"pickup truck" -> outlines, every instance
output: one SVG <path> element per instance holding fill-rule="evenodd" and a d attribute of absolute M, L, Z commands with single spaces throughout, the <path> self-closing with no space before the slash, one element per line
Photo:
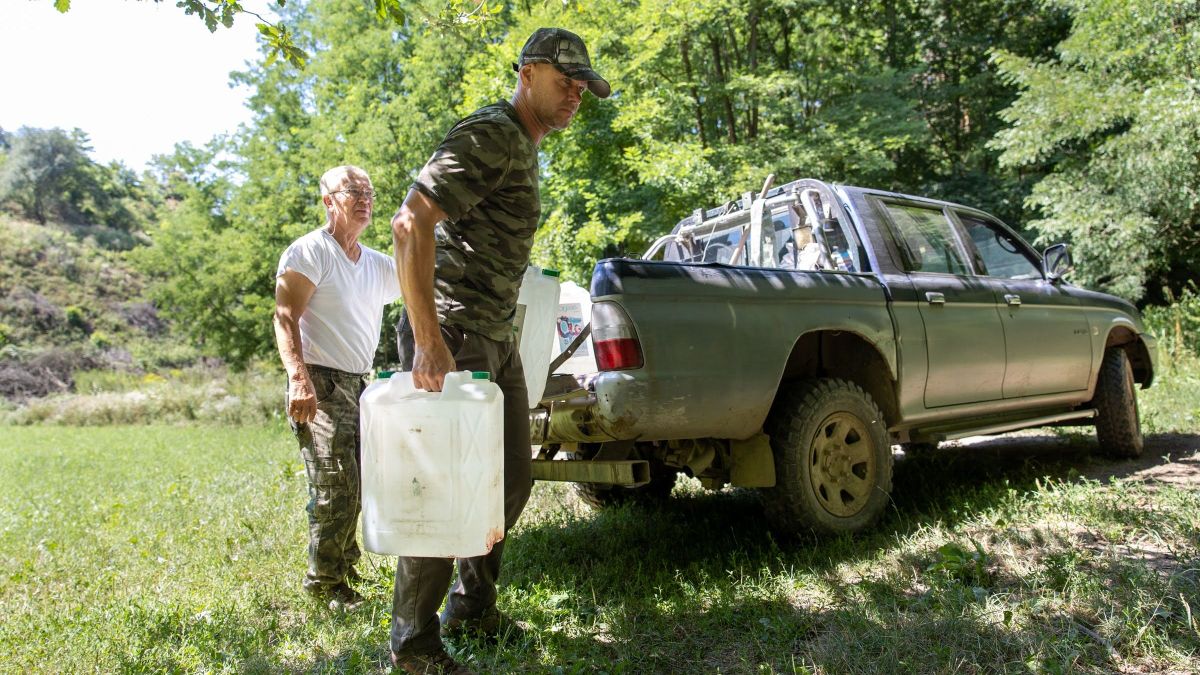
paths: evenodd
<path fill-rule="evenodd" d="M 541 403 L 531 411 L 535 479 L 576 481 L 579 494 L 593 506 L 666 497 L 680 472 L 696 477 L 709 490 L 729 485 L 761 489 L 766 515 L 785 532 L 845 533 L 872 526 L 886 508 L 892 486 L 893 445 L 918 453 L 946 440 L 1051 425 L 1095 425 L 1099 452 L 1129 458 L 1143 452 L 1135 386 L 1150 387 L 1155 370 L 1155 341 L 1132 304 L 1116 297 L 1075 287 L 1063 279 L 1073 263 L 1065 243 L 1037 251 L 1001 221 L 978 209 L 932 199 L 805 179 L 742 197 L 713 209 L 699 209 L 656 242 L 642 259 L 605 259 L 594 266 L 590 337 L 598 372 L 551 378 Z"/>

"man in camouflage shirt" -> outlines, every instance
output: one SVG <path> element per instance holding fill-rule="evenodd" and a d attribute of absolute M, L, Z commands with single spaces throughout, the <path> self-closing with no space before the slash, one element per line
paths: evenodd
<path fill-rule="evenodd" d="M 527 41 L 516 65 L 518 80 L 512 99 L 481 108 L 455 125 L 420 173 L 392 222 L 398 274 L 407 306 L 397 329 L 402 368 L 411 369 L 416 386 L 440 392 L 445 374 L 453 370 L 489 371 L 504 393 L 504 465 L 506 530 L 514 525 L 528 499 L 532 482 L 527 396 L 521 361 L 512 335 L 517 294 L 528 262 L 540 211 L 537 146 L 547 133 L 566 128 L 576 113 L 586 89 L 602 99 L 610 94 L 609 84 L 592 69 L 583 40 L 564 29 L 538 29 Z M 514 624 L 496 610 L 496 580 L 501 569 L 502 541 L 485 556 L 458 560 L 458 581 L 451 590 L 441 617 L 437 614 L 454 571 L 449 559 L 401 557 L 398 562 L 393 601 L 391 645 L 393 663 L 406 672 L 465 671 L 446 655 L 440 634 L 469 634 L 496 639 L 516 629 Z"/>

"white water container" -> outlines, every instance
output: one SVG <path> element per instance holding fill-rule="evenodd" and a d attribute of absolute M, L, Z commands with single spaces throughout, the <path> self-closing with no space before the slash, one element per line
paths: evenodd
<path fill-rule="evenodd" d="M 488 373 L 448 372 L 442 392 L 428 392 L 414 387 L 411 372 L 400 372 L 369 385 L 360 398 L 361 431 L 362 525 L 365 548 L 374 553 L 424 557 L 472 557 L 486 554 L 504 535 L 503 446 L 503 396 L 499 387 L 488 379 Z"/>
<path fill-rule="evenodd" d="M 523 366 L 528 394 L 528 404 L 531 409 L 540 401 L 545 390 L 549 365 L 553 355 L 555 313 L 559 302 L 559 271 L 528 266 L 518 296 L 514 326 L 515 335 Z"/>
<path fill-rule="evenodd" d="M 590 291 L 568 280 L 562 284 L 557 316 L 555 322 L 555 344 L 552 352 L 555 357 L 565 350 L 591 319 L 591 302 Z M 590 335 L 580 346 L 578 350 L 555 371 L 559 373 L 567 373 L 575 375 L 583 375 L 597 372 L 594 350 Z"/>

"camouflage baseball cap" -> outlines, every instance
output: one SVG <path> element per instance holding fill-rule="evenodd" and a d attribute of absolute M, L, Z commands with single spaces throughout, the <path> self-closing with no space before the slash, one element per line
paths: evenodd
<path fill-rule="evenodd" d="M 528 63 L 548 63 L 553 65 L 563 74 L 575 80 L 586 81 L 590 91 L 599 98 L 607 98 L 612 91 L 608 82 L 592 69 L 586 46 L 578 35 L 561 28 L 539 28 L 529 38 L 522 49 L 518 62 L 513 64 L 513 69 L 516 70 Z"/>

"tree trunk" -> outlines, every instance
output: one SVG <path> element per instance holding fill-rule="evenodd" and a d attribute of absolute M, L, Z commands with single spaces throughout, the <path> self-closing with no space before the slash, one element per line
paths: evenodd
<path fill-rule="evenodd" d="M 749 68 L 752 78 L 757 75 L 758 53 L 758 37 L 760 13 L 757 1 L 752 6 L 748 19 L 749 29 L 749 34 L 747 50 L 748 54 Z M 758 132 L 758 108 L 756 95 L 752 92 L 749 97 L 749 114 L 747 135 L 749 139 L 756 139 Z"/>
<path fill-rule="evenodd" d="M 792 65 L 791 35 L 792 31 L 791 13 L 786 9 L 780 11 L 780 39 L 782 43 L 780 71 L 784 73 L 790 72 Z M 787 112 L 786 119 L 787 126 L 790 132 L 794 132 L 796 128 L 794 115 L 790 106 L 786 108 Z"/>
<path fill-rule="evenodd" d="M 713 56 L 717 82 L 721 88 L 727 129 L 727 138 L 730 143 L 737 143 L 736 124 L 732 102 L 726 89 L 726 79 L 722 62 L 721 49 L 716 37 L 709 35 L 709 43 Z"/>
<path fill-rule="evenodd" d="M 690 39 L 685 35 L 681 40 L 680 45 L 682 60 L 685 70 L 685 75 L 689 84 L 690 92 L 693 99 L 695 110 L 696 122 L 701 142 L 703 147 L 707 148 L 708 144 L 704 120 L 703 111 L 696 83 L 694 79 L 690 59 Z"/>

